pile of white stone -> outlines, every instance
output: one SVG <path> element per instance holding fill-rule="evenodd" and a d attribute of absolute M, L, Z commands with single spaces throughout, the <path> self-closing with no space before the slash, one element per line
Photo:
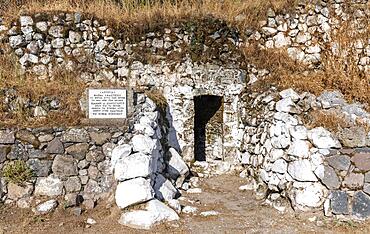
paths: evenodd
<path fill-rule="evenodd" d="M 134 125 L 134 134 L 131 140 L 128 144 L 122 144 L 113 149 L 112 154 L 112 165 L 114 172 L 114 176 L 118 183 L 115 196 L 117 206 L 125 210 L 120 218 L 119 222 L 124 225 L 136 228 L 148 229 L 157 223 L 164 221 L 171 221 L 180 219 L 177 213 L 181 211 L 180 204 L 176 199 L 179 194 L 176 184 L 180 186 L 190 171 L 179 154 L 172 147 L 167 150 L 161 142 L 165 142 L 163 138 L 163 126 L 159 125 L 160 113 L 156 108 L 155 103 L 148 98 L 141 96 L 138 101 L 143 103 L 142 111 L 138 120 Z M 166 205 L 162 201 L 166 202 L 172 209 Z"/>

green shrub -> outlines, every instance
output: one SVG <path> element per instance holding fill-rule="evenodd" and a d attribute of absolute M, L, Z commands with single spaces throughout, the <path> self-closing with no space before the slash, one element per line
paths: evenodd
<path fill-rule="evenodd" d="M 2 175 L 6 180 L 7 182 L 11 182 L 20 185 L 24 184 L 26 182 L 30 181 L 33 175 L 32 171 L 24 161 L 18 160 L 16 160 L 11 162 L 4 166 Z"/>

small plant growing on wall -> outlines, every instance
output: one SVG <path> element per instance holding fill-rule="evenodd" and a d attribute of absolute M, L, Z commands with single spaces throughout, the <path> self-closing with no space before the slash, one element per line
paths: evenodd
<path fill-rule="evenodd" d="M 4 166 L 2 174 L 2 175 L 8 183 L 9 182 L 20 185 L 22 185 L 27 182 L 31 179 L 33 174 L 32 171 L 27 165 L 24 161 L 18 160 L 16 160 L 11 162 Z"/>

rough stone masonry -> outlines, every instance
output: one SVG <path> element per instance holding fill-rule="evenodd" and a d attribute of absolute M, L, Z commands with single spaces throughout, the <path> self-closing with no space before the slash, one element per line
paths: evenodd
<path fill-rule="evenodd" d="M 72 70 L 84 68 L 87 63 L 93 63 L 77 78 L 93 87 L 107 80 L 135 90 L 155 88 L 162 92 L 168 105 L 164 112 L 159 111 L 154 102 L 138 91 L 134 112 L 121 127 L 88 127 L 37 129 L 1 129 L 0 134 L 0 168 L 15 160 L 24 160 L 35 173 L 32 181 L 24 187 L 1 180 L 0 194 L 3 201 L 16 204 L 21 207 L 35 207 L 36 212 L 43 213 L 56 207 L 57 197 L 63 196 L 69 206 L 78 206 L 80 202 L 85 208 L 93 208 L 97 201 L 115 196 L 116 205 L 123 209 L 144 203 L 146 207 L 130 212 L 124 212 L 119 222 L 132 227 L 149 228 L 155 223 L 166 220 L 177 220 L 181 208 L 176 198 L 189 187 L 187 163 L 194 161 L 194 120 L 195 112 L 194 101 L 196 97 L 211 95 L 222 98 L 221 119 L 218 123 L 222 131 L 214 132 L 215 127 L 207 125 L 206 147 L 222 153 L 218 160 L 206 154 L 206 162 L 194 162 L 195 168 L 201 171 L 198 175 L 219 174 L 243 165 L 244 169 L 240 175 L 256 179 L 251 182 L 258 195 L 280 210 L 290 205 L 299 210 L 321 209 L 327 215 L 349 215 L 354 218 L 367 218 L 370 214 L 370 165 L 370 135 L 369 131 L 370 115 L 365 110 L 364 105 L 347 103 L 339 92 L 325 92 L 317 97 L 309 93 L 297 93 L 291 89 L 279 92 L 273 88 L 263 93 L 245 93 L 245 87 L 269 75 L 269 70 L 258 70 L 251 64 L 242 66 L 235 48 L 257 41 L 263 48 L 285 48 L 293 58 L 306 62 L 319 70 L 322 51 L 329 46 L 335 54 L 339 46 L 331 41 L 332 33 L 340 24 L 349 20 L 358 32 L 365 29 L 370 15 L 365 1 L 356 1 L 354 13 L 350 15 L 343 11 L 344 1 L 331 1 L 322 1 L 316 5 L 300 5 L 295 14 L 279 15 L 270 10 L 259 31 L 238 32 L 228 27 L 213 32 L 207 36 L 211 44 L 201 44 L 202 51 L 206 51 L 217 43 L 222 45 L 217 52 L 220 56 L 215 59 L 210 57 L 207 63 L 197 62 L 185 53 L 180 61 L 168 61 L 173 54 L 184 52 L 186 46 L 191 47 L 196 35 L 190 30 L 182 27 L 164 28 L 156 32 L 148 32 L 137 42 L 131 42 L 123 35 L 118 34 L 98 19 L 84 18 L 83 13 L 42 13 L 31 15 L 23 15 L 15 22 L 0 22 L 0 37 L 18 58 L 24 72 L 29 72 L 44 79 L 53 78 L 53 71 L 59 67 Z M 30 109 L 36 119 L 52 111 L 57 112 L 63 99 L 46 97 L 41 101 L 19 99 L 17 90 L 4 90 L 7 97 L 4 101 L 8 112 L 15 112 L 20 105 Z M 337 115 L 343 115 L 349 124 L 338 132 L 320 127 L 310 128 L 305 119 L 311 115 L 311 111 L 323 111 Z M 363 71 L 368 71 L 370 66 L 370 40 L 352 42 L 358 65 Z M 157 58 L 159 62 L 151 63 L 138 60 L 144 51 Z M 54 198 L 46 203 L 35 204 L 37 196 Z M 86 112 L 86 96 L 81 93 L 81 109 Z"/>

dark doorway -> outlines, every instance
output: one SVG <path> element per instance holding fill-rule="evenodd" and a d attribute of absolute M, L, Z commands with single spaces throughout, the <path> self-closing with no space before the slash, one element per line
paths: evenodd
<path fill-rule="evenodd" d="M 206 161 L 206 143 L 207 139 L 206 134 L 206 128 L 207 124 L 210 120 L 220 109 L 222 105 L 222 97 L 218 96 L 208 95 L 203 95 L 201 96 L 196 96 L 194 99 L 195 116 L 194 119 L 194 156 L 196 161 Z"/>

